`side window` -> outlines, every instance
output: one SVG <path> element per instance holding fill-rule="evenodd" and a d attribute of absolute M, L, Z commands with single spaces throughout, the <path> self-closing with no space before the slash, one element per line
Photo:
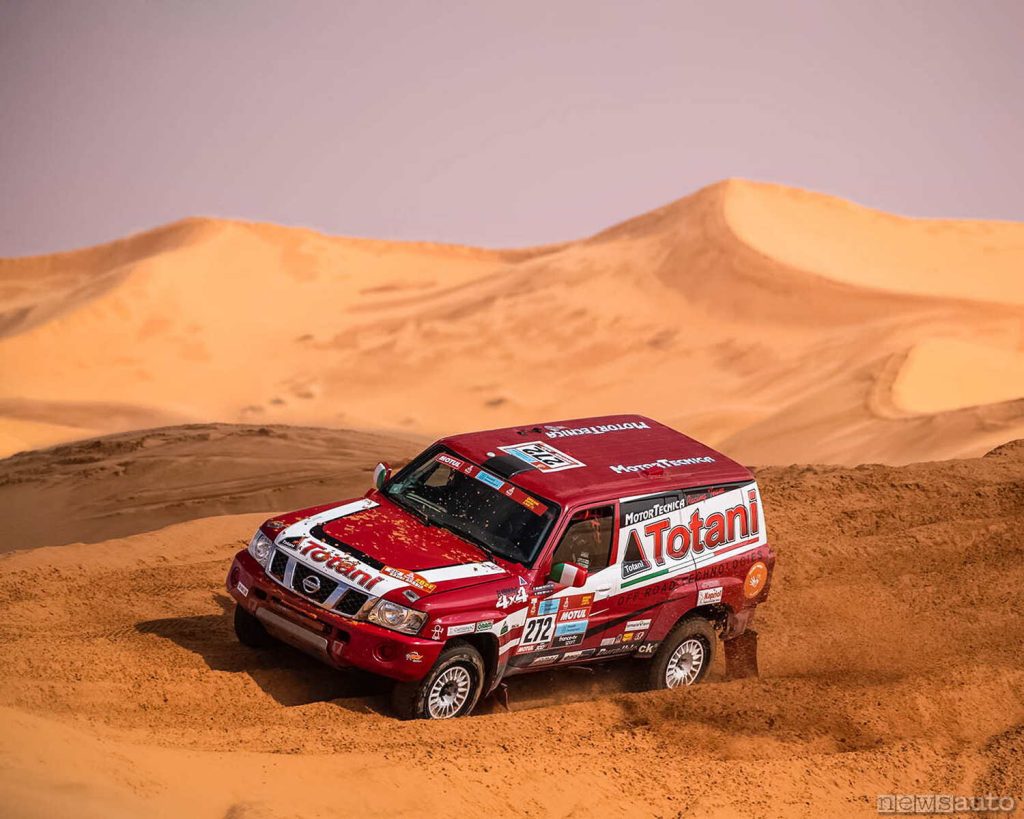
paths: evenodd
<path fill-rule="evenodd" d="M 554 553 L 553 564 L 569 562 L 578 564 L 592 574 L 605 568 L 609 565 L 612 543 L 614 519 L 614 507 L 610 505 L 575 513 Z"/>

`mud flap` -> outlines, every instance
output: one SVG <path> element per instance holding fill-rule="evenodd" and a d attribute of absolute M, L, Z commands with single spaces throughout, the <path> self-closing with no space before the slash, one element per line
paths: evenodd
<path fill-rule="evenodd" d="M 731 679 L 741 679 L 758 676 L 757 657 L 757 632 L 752 629 L 748 629 L 739 636 L 724 641 L 726 666 L 726 678 Z"/>

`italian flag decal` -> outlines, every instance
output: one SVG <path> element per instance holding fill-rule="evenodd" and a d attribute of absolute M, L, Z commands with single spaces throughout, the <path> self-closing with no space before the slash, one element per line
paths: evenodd
<path fill-rule="evenodd" d="M 582 577 L 582 572 L 580 568 L 574 565 L 565 563 L 558 563 L 552 569 L 550 577 L 555 582 L 562 585 L 573 586 L 578 579 Z"/>

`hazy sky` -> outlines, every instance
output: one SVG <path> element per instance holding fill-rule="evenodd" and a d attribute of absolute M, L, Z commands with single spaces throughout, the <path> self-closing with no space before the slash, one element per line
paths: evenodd
<path fill-rule="evenodd" d="M 44 252 L 103 241 L 195 213 L 313 226 L 329 233 L 509 246 L 579 237 L 729 176 L 745 176 L 823 190 L 892 211 L 918 215 L 1024 219 L 1024 1 L 679 2 L 404 2 L 108 1 L 0 0 L 0 256 Z"/>

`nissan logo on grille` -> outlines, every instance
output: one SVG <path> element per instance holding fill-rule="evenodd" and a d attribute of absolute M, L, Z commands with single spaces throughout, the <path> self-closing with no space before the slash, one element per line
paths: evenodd
<path fill-rule="evenodd" d="M 320 578 L 314 574 L 310 574 L 302 580 L 302 586 L 305 592 L 310 595 L 314 595 L 320 590 L 321 586 Z"/>

